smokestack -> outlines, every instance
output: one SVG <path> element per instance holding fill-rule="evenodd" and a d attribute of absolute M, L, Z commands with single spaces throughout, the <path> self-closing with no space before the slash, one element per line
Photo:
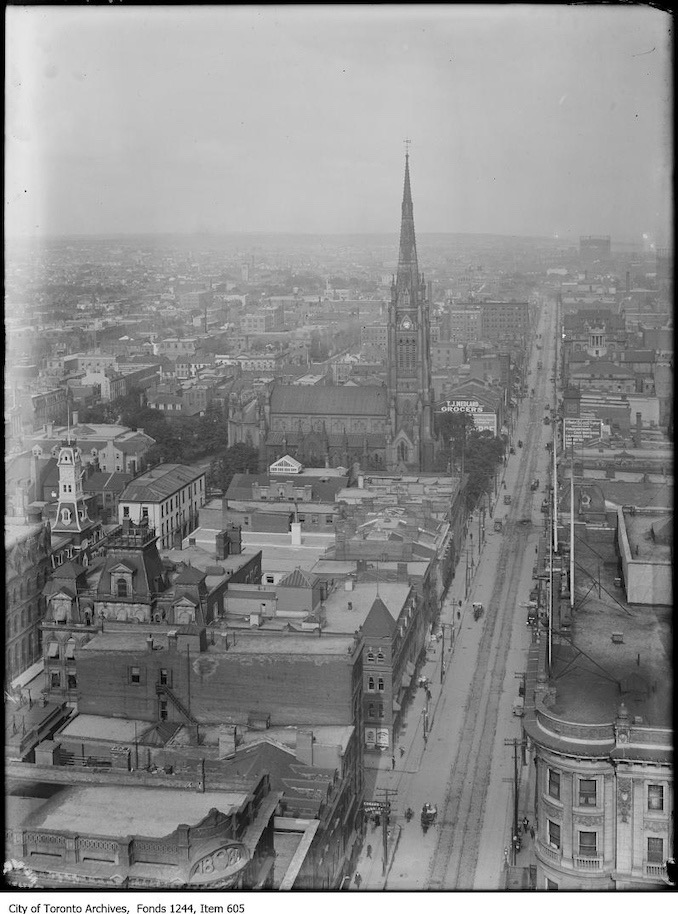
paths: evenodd
<path fill-rule="evenodd" d="M 634 431 L 633 439 L 635 448 L 640 448 L 641 446 L 642 413 L 636 411 L 636 423 Z"/>

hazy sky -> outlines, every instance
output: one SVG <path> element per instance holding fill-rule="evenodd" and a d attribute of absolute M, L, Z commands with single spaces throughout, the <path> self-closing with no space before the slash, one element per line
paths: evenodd
<path fill-rule="evenodd" d="M 6 7 L 6 231 L 44 234 L 178 231 L 397 232 L 406 136 L 411 139 L 411 178 L 417 231 L 549 235 L 610 234 L 619 240 L 634 240 L 644 232 L 665 244 L 671 204 L 672 131 L 669 14 L 643 6 L 491 6 L 119 7 Z"/>

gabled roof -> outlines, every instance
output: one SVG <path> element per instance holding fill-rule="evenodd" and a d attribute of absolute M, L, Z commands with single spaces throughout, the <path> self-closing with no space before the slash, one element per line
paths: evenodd
<path fill-rule="evenodd" d="M 377 597 L 372 605 L 363 625 L 362 630 L 364 637 L 372 636 L 379 637 L 391 635 L 396 626 L 395 620 L 390 612 L 380 597 Z"/>
<path fill-rule="evenodd" d="M 278 583 L 277 587 L 312 588 L 315 582 L 314 576 L 304 571 L 300 568 L 297 568 Z"/>
<path fill-rule="evenodd" d="M 206 574 L 193 566 L 185 565 L 179 573 L 175 581 L 176 584 L 198 584 L 205 580 Z"/>

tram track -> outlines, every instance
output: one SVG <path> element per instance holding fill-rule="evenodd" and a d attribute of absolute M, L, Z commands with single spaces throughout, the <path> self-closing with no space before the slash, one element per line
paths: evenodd
<path fill-rule="evenodd" d="M 513 492 L 514 497 L 495 569 L 495 582 L 479 646 L 476 665 L 464 710 L 463 722 L 455 756 L 447 783 L 439 821 L 437 845 L 427 875 L 427 889 L 432 890 L 457 889 L 468 890 L 473 888 L 491 773 L 492 759 L 512 629 L 518 612 L 520 580 L 528 538 L 533 525 L 522 525 L 516 520 L 532 514 L 532 492 L 528 485 L 535 473 L 541 441 L 538 398 L 532 397 L 530 401 L 527 432 L 525 436 L 524 450 Z"/>

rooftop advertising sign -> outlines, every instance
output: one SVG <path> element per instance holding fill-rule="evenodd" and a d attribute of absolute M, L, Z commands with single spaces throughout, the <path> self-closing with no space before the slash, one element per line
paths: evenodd
<path fill-rule="evenodd" d="M 443 404 L 438 407 L 438 411 L 444 413 L 479 413 L 483 411 L 482 405 L 476 400 L 463 400 L 448 400 Z"/>

